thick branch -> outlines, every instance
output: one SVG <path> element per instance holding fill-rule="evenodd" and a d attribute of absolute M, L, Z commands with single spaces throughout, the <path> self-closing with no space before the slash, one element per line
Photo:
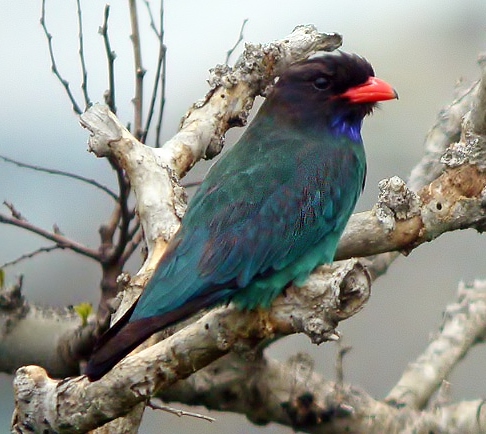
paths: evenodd
<path fill-rule="evenodd" d="M 14 427 L 19 432 L 25 432 L 24 426 L 34 427 L 43 433 L 84 432 L 125 414 L 134 406 L 146 400 L 158 390 L 167 387 L 174 382 L 191 374 L 231 351 L 249 351 L 266 339 L 295 332 L 305 332 L 315 343 L 337 338 L 335 328 L 338 323 L 359 311 L 369 297 L 370 281 L 364 267 L 357 261 L 349 261 L 338 266 L 322 267 L 321 271 L 312 276 L 304 289 L 289 288 L 285 295 L 279 297 L 270 311 L 241 312 L 229 306 L 215 309 L 193 324 L 159 343 L 141 352 L 126 358 L 98 382 L 91 383 L 84 377 L 60 381 L 55 381 L 48 378 L 44 369 L 33 366 L 20 368 L 17 372 L 15 383 L 17 402 Z"/>
<path fill-rule="evenodd" d="M 50 375 L 60 378 L 78 372 L 78 360 L 68 355 L 68 351 L 60 351 L 60 348 L 68 348 L 59 343 L 66 334 L 70 334 L 80 327 L 81 321 L 80 317 L 72 311 L 47 309 L 28 304 L 21 294 L 21 280 L 11 287 L 0 290 L 0 372 L 13 373 L 20 366 L 34 363 L 48 367 Z"/>
<path fill-rule="evenodd" d="M 300 354 L 293 356 L 284 364 L 265 357 L 249 361 L 234 354 L 230 354 L 184 380 L 178 382 L 158 394 L 163 400 L 191 405 L 203 405 L 208 409 L 245 414 L 252 423 L 263 425 L 273 422 L 290 427 L 297 431 L 317 434 L 338 433 L 401 433 L 410 432 L 427 434 L 433 432 L 479 433 L 486 422 L 486 412 L 481 410 L 482 400 L 469 401 L 448 405 L 427 411 L 419 411 L 405 407 L 398 408 L 376 400 L 361 390 L 348 385 L 341 386 L 323 377 L 308 366 L 307 356 Z"/>
<path fill-rule="evenodd" d="M 442 173 L 444 166 L 439 162 L 442 156 L 450 144 L 456 142 L 460 139 L 462 120 L 466 113 L 470 111 L 473 106 L 477 93 L 479 82 L 475 83 L 465 88 L 463 83 L 457 90 L 458 95 L 450 105 L 442 109 L 439 113 L 436 122 L 427 134 L 424 145 L 424 155 L 420 163 L 415 166 L 411 173 L 408 185 L 413 191 L 417 191 L 437 178 Z"/>
<path fill-rule="evenodd" d="M 473 346 L 484 339 L 486 335 L 486 281 L 476 281 L 468 287 L 463 282 L 459 285 L 457 302 L 447 307 L 444 316 L 444 320 L 439 332 L 422 355 L 412 363 L 408 367 L 397 384 L 387 396 L 386 401 L 397 406 L 406 406 L 410 408 L 422 409 L 429 401 L 432 394 L 436 392 L 444 380 L 448 378 L 451 371 Z"/>
<path fill-rule="evenodd" d="M 158 155 L 162 162 L 175 170 L 177 175 L 181 177 L 201 158 L 212 158 L 220 152 L 223 146 L 225 132 L 231 127 L 244 125 L 255 97 L 264 93 L 266 87 L 272 84 L 273 80 L 292 63 L 306 58 L 318 51 L 333 51 L 341 46 L 342 40 L 341 35 L 318 33 L 314 25 L 296 27 L 292 33 L 284 39 L 263 45 L 247 44 L 244 52 L 233 68 L 226 65 L 218 65 L 212 70 L 209 81 L 211 88 L 205 98 L 195 104 L 183 118 L 179 132 L 163 146 Z"/>

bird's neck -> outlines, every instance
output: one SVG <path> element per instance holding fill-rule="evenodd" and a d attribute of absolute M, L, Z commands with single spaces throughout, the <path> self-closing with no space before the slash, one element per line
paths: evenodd
<path fill-rule="evenodd" d="M 339 114 L 330 117 L 329 129 L 333 134 L 338 135 L 344 135 L 356 142 L 362 141 L 361 134 L 362 118 L 356 119 L 339 116 Z"/>
<path fill-rule="evenodd" d="M 276 100 L 270 101 L 266 100 L 259 113 L 265 119 L 267 124 L 271 123 L 281 128 L 298 129 L 298 130 L 315 132 L 317 134 L 330 133 L 340 137 L 344 136 L 355 142 L 362 143 L 361 129 L 363 117 L 354 113 L 348 113 L 333 107 L 330 111 L 313 110 L 305 107 L 305 100 L 302 107 L 295 107 L 295 104 L 289 104 L 285 101 L 280 101 Z"/>

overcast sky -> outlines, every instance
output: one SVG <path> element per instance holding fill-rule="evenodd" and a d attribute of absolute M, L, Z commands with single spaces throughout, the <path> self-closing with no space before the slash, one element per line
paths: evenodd
<path fill-rule="evenodd" d="M 478 78 L 477 56 L 486 46 L 486 3 L 482 0 L 431 0 L 387 1 L 383 0 L 222 1 L 181 1 L 167 0 L 165 11 L 165 38 L 168 49 L 167 99 L 163 136 L 166 140 L 175 132 L 180 118 L 193 102 L 204 95 L 209 68 L 224 61 L 226 52 L 237 38 L 242 21 L 249 18 L 244 34 L 246 41 L 265 43 L 286 36 L 296 25 L 314 23 L 321 31 L 338 32 L 344 35 L 344 50 L 359 53 L 370 60 L 378 76 L 390 82 L 399 91 L 400 101 L 386 104 L 366 121 L 364 133 L 369 164 L 366 192 L 360 206 L 363 210 L 375 202 L 378 180 L 397 174 L 405 178 L 416 160 L 420 159 L 422 142 L 439 109 L 452 100 L 454 83 L 461 77 Z M 375 284 L 372 299 L 365 310 L 342 327 L 347 343 L 355 347 L 349 358 L 347 380 L 360 385 L 377 397 L 384 395 L 409 360 L 422 350 L 428 339 L 428 333 L 438 325 L 444 305 L 451 300 L 458 280 L 484 276 L 484 238 L 469 232 L 444 237 L 433 245 L 421 247 L 408 258 L 399 260 L 387 276 Z M 26 162 L 75 172 L 115 186 L 115 180 L 106 162 L 86 152 L 87 134 L 80 127 L 61 86 L 51 73 L 46 40 L 39 22 L 41 3 L 30 0 L 3 1 L 0 19 L 0 120 L 0 154 Z M 111 201 L 99 192 L 73 181 L 42 175 L 7 165 L 0 161 L 0 201 L 9 200 L 31 221 L 45 228 L 57 223 L 66 234 L 93 246 L 97 244 L 97 227 L 111 211 Z M 55 253 L 6 269 L 9 281 L 18 273 L 25 273 L 25 294 L 33 301 L 45 304 L 74 304 L 88 300 L 96 303 L 100 274 L 96 266 L 71 254 Z M 47 0 L 47 20 L 60 70 L 81 102 L 75 1 Z M 113 1 L 111 8 L 110 33 L 112 47 L 116 52 L 117 105 L 121 119 L 128 123 L 132 117 L 133 80 L 129 20 L 125 2 Z M 90 95 L 93 101 L 100 101 L 107 86 L 106 65 L 101 38 L 96 31 L 102 22 L 104 1 L 83 1 L 84 33 Z M 47 242 L 12 227 L 0 226 L 0 265 Z M 144 3 L 140 2 L 139 9 L 142 25 L 142 48 L 148 83 L 151 82 L 157 50 L 157 41 L 149 27 Z M 234 421 L 242 418 L 216 414 L 219 422 L 208 427 L 202 422 L 184 421 L 164 415 L 163 419 L 172 422 L 185 433 L 208 428 L 213 433 L 234 432 Z M 313 347 L 305 338 L 292 338 L 292 347 L 313 353 L 320 371 L 330 373 L 334 349 L 330 346 Z M 466 365 L 457 375 L 456 396 L 482 397 L 486 385 L 471 377 Z M 0 427 L 10 423 L 11 398 L 4 398 L 0 407 Z M 0 374 L 0 392 L 10 393 L 8 376 Z M 396 360 L 382 360 L 379 353 L 385 349 L 396 355 Z M 283 358 L 289 355 L 281 345 L 272 349 L 274 355 Z M 241 432 L 249 432 L 249 424 L 241 422 Z M 236 131 L 231 133 L 229 142 L 240 134 Z M 268 432 L 282 432 L 274 426 Z M 152 2 L 157 15 L 158 2 Z"/>

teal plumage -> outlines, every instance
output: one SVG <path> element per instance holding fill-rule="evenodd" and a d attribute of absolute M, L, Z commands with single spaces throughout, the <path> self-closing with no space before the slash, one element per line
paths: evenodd
<path fill-rule="evenodd" d="M 366 161 L 360 131 L 362 120 L 372 109 L 377 101 L 396 98 L 396 93 L 388 84 L 376 78 L 369 63 L 355 55 L 341 53 L 316 58 L 293 65 L 280 77 L 251 124 L 236 145 L 213 166 L 189 205 L 178 232 L 172 239 L 153 276 L 136 305 L 111 329 L 101 338 L 88 364 L 86 373 L 91 380 L 98 379 L 134 348 L 155 332 L 188 316 L 202 308 L 232 300 L 241 308 L 268 307 L 285 286 L 292 282 L 300 286 L 317 265 L 332 262 L 339 239 L 359 197 L 365 179 Z"/>

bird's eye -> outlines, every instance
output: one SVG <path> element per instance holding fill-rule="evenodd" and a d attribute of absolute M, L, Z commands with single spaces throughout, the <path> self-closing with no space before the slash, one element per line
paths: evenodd
<path fill-rule="evenodd" d="M 328 88 L 330 84 L 329 79 L 323 76 L 322 76 L 315 79 L 313 84 L 316 89 L 320 90 L 324 90 Z"/>

